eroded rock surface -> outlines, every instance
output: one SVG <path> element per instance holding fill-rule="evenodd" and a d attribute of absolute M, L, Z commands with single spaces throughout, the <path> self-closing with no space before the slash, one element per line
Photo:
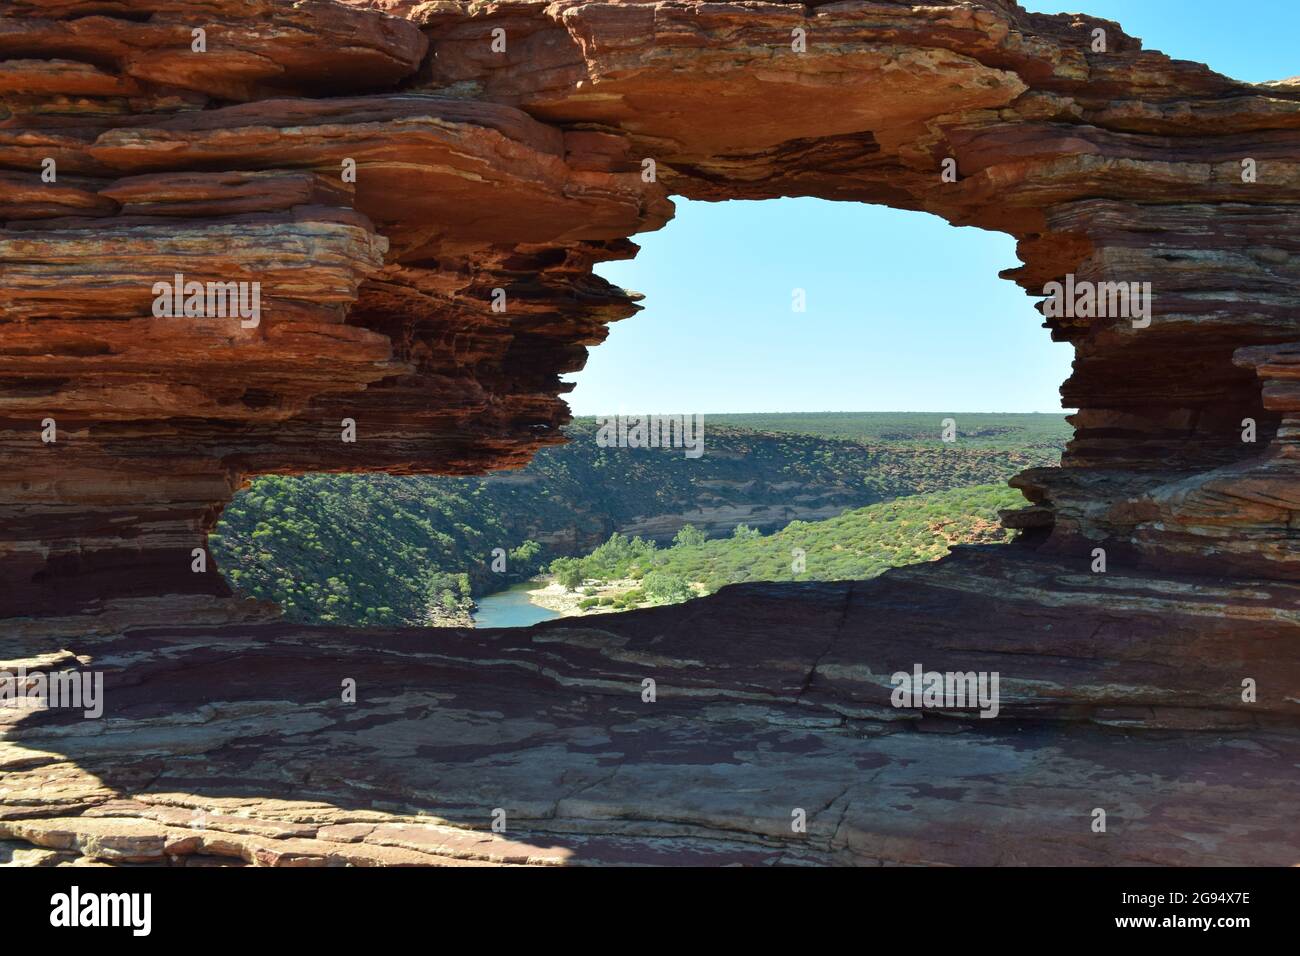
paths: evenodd
<path fill-rule="evenodd" d="M 1071 569 L 1028 562 L 1010 572 L 993 547 L 960 553 L 938 575 L 904 570 L 861 584 L 735 586 L 689 605 L 514 630 L 356 631 L 283 625 L 147 626 L 75 640 L 44 662 L 106 671 L 104 717 L 2 711 L 0 838 L 52 853 L 25 862 L 302 865 L 706 863 L 1293 864 L 1300 850 L 1294 827 L 1294 791 L 1300 780 L 1300 740 L 1294 732 L 1300 646 L 1278 636 L 1300 616 L 1292 584 L 1240 593 L 1232 621 L 1205 623 L 1216 598 L 1188 580 L 1115 580 L 1109 621 L 1097 626 L 1095 589 Z M 1001 714 L 893 708 L 889 675 L 916 662 L 1001 673 Z M 33 634 L 4 665 L 36 667 L 54 644 Z M 1258 703 L 1242 703 L 1238 676 L 1261 674 Z M 1097 807 L 1108 814 L 1105 834 L 1091 829 Z M 493 832 L 494 812 L 504 811 L 505 831 Z M 355 682 L 355 704 L 343 699 L 348 680 Z M 802 809 L 807 832 L 791 827 Z"/>
<path fill-rule="evenodd" d="M 204 0 L 14 0 L 0 5 L 0 611 L 7 659 L 108 668 L 113 706 L 102 722 L 6 713 L 0 853 L 21 861 L 231 859 L 255 863 L 624 860 L 973 862 L 1294 862 L 1298 531 L 1300 92 L 1295 83 L 1248 85 L 1144 49 L 1114 22 L 1027 13 L 1011 1 L 831 4 Z M 1023 266 L 1006 274 L 1035 296 L 1053 281 L 1152 283 L 1152 319 L 1048 316 L 1050 333 L 1076 350 L 1063 402 L 1079 409 L 1064 465 L 1019 476 L 1029 506 L 1006 517 L 1019 543 L 853 587 L 735 589 L 697 606 L 505 635 L 340 632 L 272 624 L 275 610 L 232 600 L 217 568 L 191 569 L 222 506 L 251 474 L 308 471 L 477 472 L 520 465 L 567 421 L 562 382 L 637 298 L 591 274 L 594 263 L 635 254 L 630 237 L 669 221 L 672 194 L 708 199 L 814 196 L 916 209 L 1016 236 Z M 917 661 L 943 671 L 996 662 L 1009 681 L 1006 715 L 952 735 L 924 735 L 883 704 L 879 676 Z M 260 320 L 153 315 L 154 282 L 260 282 Z M 1090 834 L 1084 816 L 1108 799 L 1121 808 L 1125 841 Z M 464 830 L 500 805 L 519 823 L 502 838 Z M 649 661 L 665 676 L 662 700 L 647 711 L 637 691 Z M 332 703 L 345 676 L 367 688 L 351 712 Z M 197 808 L 223 821 L 198 831 L 176 815 Z M 788 833 L 792 807 L 809 811 L 807 837 Z M 1094 548 L 1107 549 L 1108 573 L 1090 573 Z M 1258 700 L 1242 701 L 1242 680 L 1258 681 Z"/>

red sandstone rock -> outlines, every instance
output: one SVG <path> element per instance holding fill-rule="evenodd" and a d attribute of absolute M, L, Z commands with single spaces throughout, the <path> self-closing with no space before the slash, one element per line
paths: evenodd
<path fill-rule="evenodd" d="M 15 454 L 32 447 L 42 417 L 74 421 L 58 467 L 64 472 L 96 434 L 95 410 L 121 424 L 138 408 L 139 439 L 114 435 L 114 456 L 153 458 L 160 424 L 203 417 L 205 428 L 176 442 L 219 475 L 312 468 L 467 471 L 521 462 L 565 421 L 557 375 L 577 368 L 608 322 L 632 313 L 630 298 L 589 273 L 598 260 L 628 255 L 625 236 L 662 225 L 671 213 L 663 185 L 641 181 L 642 159 L 654 159 L 666 188 L 697 198 L 816 195 L 920 209 L 1016 235 L 1026 265 L 1010 274 L 1033 295 L 1068 272 L 1085 281 L 1151 281 L 1158 315 L 1147 329 L 1108 319 L 1048 319 L 1054 334 L 1077 349 L 1064 400 L 1080 409 L 1064 469 L 1024 477 L 1035 526 L 1054 552 L 1083 554 L 1102 542 L 1150 565 L 1295 577 L 1288 507 L 1265 511 L 1222 489 L 1229 467 L 1264 454 L 1281 420 L 1233 352 L 1292 340 L 1300 95 L 1286 85 L 1248 86 L 1149 51 L 1108 21 L 1027 14 L 1011 4 L 610 4 L 233 4 L 215 4 L 199 19 L 179 3 L 138 0 L 116 21 L 99 4 L 10 4 L 0 22 L 0 90 L 11 116 L 0 128 L 11 228 L 0 236 L 4 381 L 30 380 L 4 414 L 0 444 Z M 310 271 L 276 290 L 265 334 L 225 337 L 248 385 L 239 393 L 219 374 L 196 384 L 184 370 L 187 337 L 206 350 L 201 326 L 162 326 L 139 314 L 147 280 L 199 250 L 212 273 L 284 282 L 230 241 L 239 230 L 265 251 L 303 235 L 284 221 L 344 222 L 326 208 L 362 212 L 361 225 L 389 243 L 378 275 L 367 253 L 332 281 Z M 297 339 L 294 360 L 270 341 L 293 323 L 336 324 L 342 319 L 388 340 L 388 355 Z M 1211 473 L 1219 534 L 1202 534 L 1163 502 L 1190 494 Z M 35 545 L 63 574 L 95 562 L 85 540 Z M 155 384 L 128 399 L 103 376 L 115 366 L 152 369 Z M 344 417 L 359 421 L 366 439 L 353 447 L 323 438 Z M 221 502 L 176 518 L 196 543 Z M 211 27 L 209 53 L 193 53 L 187 36 L 201 18 Z M 145 253 L 160 215 L 177 241 Z M 1258 444 L 1238 440 L 1241 419 L 1258 421 Z M 1108 53 L 1090 52 L 1093 28 L 1108 31 Z M 58 183 L 40 181 L 43 158 L 58 162 Z M 505 289 L 511 310 L 491 312 L 493 289 Z M 49 346 L 40 367 L 32 362 L 32 334 Z M 959 181 L 943 182 L 939 166 L 955 158 Z M 1256 161 L 1258 181 L 1243 182 L 1241 160 Z M 1286 457 L 1271 464 L 1270 482 L 1290 473 Z M 494 28 L 505 29 L 506 52 L 491 50 Z M 358 164 L 355 186 L 340 175 L 346 159 Z M 790 47 L 794 29 L 805 31 L 806 53 Z M 375 95 L 317 99 L 322 94 L 364 90 Z M 248 428 L 256 420 L 275 421 L 275 433 Z M 1270 546 L 1224 543 L 1234 535 Z"/>

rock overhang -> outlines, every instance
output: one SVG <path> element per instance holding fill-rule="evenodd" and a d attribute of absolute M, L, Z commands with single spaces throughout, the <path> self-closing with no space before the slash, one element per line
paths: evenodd
<path fill-rule="evenodd" d="M 1125 539 L 1143 560 L 1212 569 L 1219 555 L 1261 574 L 1296 575 L 1283 508 L 1266 515 L 1216 479 L 1217 523 L 1273 542 L 1263 549 L 1223 549 L 1214 535 L 1134 518 L 1195 474 L 1238 465 L 1270 487 L 1285 470 L 1285 397 L 1264 401 L 1259 380 L 1233 353 L 1293 341 L 1300 94 L 1285 86 L 1251 86 L 1148 50 L 1110 21 L 1030 14 L 1011 3 L 615 4 L 173 3 L 10 5 L 0 23 L 7 119 L 0 130 L 8 223 L 1 238 L 5 381 L 29 383 L 7 405 L 6 446 L 31 441 L 29 415 L 76 421 L 60 451 L 66 469 L 95 430 L 96 395 L 118 427 L 138 408 L 143 444 L 155 446 L 157 422 L 207 421 L 190 436 L 168 429 L 218 473 L 362 468 L 464 472 L 520 463 L 566 421 L 558 375 L 582 367 L 584 350 L 637 306 L 590 271 L 597 262 L 634 253 L 627 238 L 671 219 L 670 192 L 702 200 L 798 195 L 896 205 L 1015 235 L 1024 265 L 1006 274 L 1035 296 L 1066 274 L 1097 283 L 1143 278 L 1156 290 L 1161 317 L 1142 330 L 1110 319 L 1048 317 L 1048 328 L 1077 351 L 1064 401 L 1080 410 L 1064 470 L 1021 480 L 1033 508 L 1019 526 L 1051 527 L 1054 549 Z M 270 306 L 264 327 L 240 331 L 149 316 L 147 278 L 184 271 L 261 281 Z M 322 439 L 337 416 L 368 421 L 366 453 Z M 197 540 L 220 501 L 177 520 Z M 1261 437 L 1253 448 L 1233 439 L 1243 418 L 1257 419 Z M 229 373 L 203 376 L 201 352 Z M 135 453 L 120 428 L 114 439 L 124 458 Z M 280 439 L 256 429 L 258 420 L 286 430 Z M 131 398 L 131 377 L 150 388 Z M 81 546 L 51 542 L 51 554 Z"/>

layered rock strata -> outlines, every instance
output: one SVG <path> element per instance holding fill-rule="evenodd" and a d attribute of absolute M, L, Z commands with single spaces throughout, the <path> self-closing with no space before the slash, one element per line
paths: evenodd
<path fill-rule="evenodd" d="M 1300 85 L 1247 85 L 1149 50 L 1108 20 L 1027 13 L 1009 0 L 830 3 L 408 2 L 404 0 L 17 0 L 0 5 L 0 602 L 8 659 L 108 669 L 113 702 L 105 722 L 6 715 L 2 833 L 24 860 L 230 857 L 250 862 L 428 862 L 424 858 L 956 862 L 1294 862 L 1300 846 L 1283 810 L 1296 754 L 1298 522 L 1296 287 L 1300 266 Z M 561 380 L 636 302 L 592 273 L 594 264 L 635 254 L 631 236 L 667 223 L 673 194 L 708 200 L 802 196 L 887 204 L 1014 235 L 1023 265 L 1005 275 L 1038 297 L 1052 284 L 1150 283 L 1143 316 L 1044 307 L 1047 328 L 1076 351 L 1063 402 L 1079 410 L 1063 466 L 1020 475 L 1028 506 L 1005 519 L 1023 532 L 1017 545 L 853 586 L 729 591 L 703 605 L 515 635 L 456 636 L 438 653 L 425 633 L 353 634 L 254 623 L 274 611 L 233 600 L 203 541 L 234 489 L 256 473 L 334 471 L 471 473 L 520 465 L 567 421 Z M 902 729 L 880 698 L 880 675 L 916 660 L 940 670 L 997 662 L 1015 689 L 1005 717 L 937 738 Z M 259 316 L 157 315 L 155 283 L 258 284 Z M 455 829 L 458 806 L 474 821 L 507 790 L 525 824 L 521 849 Z M 632 692 L 648 662 L 699 682 L 647 720 Z M 1133 826 L 1123 849 L 1074 828 L 1077 813 L 1106 804 L 1101 787 Z M 369 669 L 368 719 L 321 711 L 343 677 Z M 251 822 L 196 836 L 174 817 L 184 807 Z M 785 832 L 794 799 L 817 821 L 816 841 L 793 844 Z M 818 782 L 801 795 L 781 789 L 786 778 Z"/>
<path fill-rule="evenodd" d="M 1243 596 L 1229 617 L 1195 578 L 1114 578 L 1105 622 L 1098 626 L 1096 586 L 1067 565 L 1005 560 L 988 547 L 961 553 L 935 573 L 911 569 L 859 584 L 735 586 L 687 605 L 516 630 L 360 631 L 280 625 L 139 626 L 63 642 L 35 632 L 13 646 L 4 665 L 92 667 L 105 673 L 106 715 L 95 721 L 67 711 L 22 715 L 2 710 L 0 849 L 26 864 L 115 863 L 261 866 L 531 864 L 1293 864 L 1297 852 L 1293 792 L 1300 780 L 1299 703 L 1283 690 L 1300 682 L 1292 584 Z M 890 676 L 916 662 L 1000 672 L 1000 715 L 892 707 Z M 1240 675 L 1259 675 L 1258 703 L 1240 700 Z M 1105 833 L 1093 830 L 1098 808 L 1106 812 Z"/>

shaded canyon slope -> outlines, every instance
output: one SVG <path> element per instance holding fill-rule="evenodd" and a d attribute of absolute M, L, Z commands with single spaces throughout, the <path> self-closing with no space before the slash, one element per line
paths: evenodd
<path fill-rule="evenodd" d="M 290 864 L 473 862 L 1297 863 L 1296 757 L 1300 750 L 1300 329 L 1300 83 L 1244 84 L 1143 48 L 1117 24 L 1084 16 L 1030 14 L 1008 0 L 799 4 L 273 0 L 8 0 L 0 15 L 0 663 L 105 674 L 104 716 L 0 709 L 0 852 L 19 862 L 131 861 Z M 465 474 L 521 467 L 569 421 L 561 381 L 637 299 L 593 275 L 593 264 L 636 254 L 630 236 L 666 225 L 673 195 L 709 200 L 798 196 L 887 204 L 1014 235 L 1023 266 L 1005 274 L 1035 297 L 1052 281 L 1151 283 L 1153 318 L 1046 316 L 1048 330 L 1076 350 L 1063 404 L 1079 409 L 1061 469 L 1033 469 L 1014 479 L 1028 503 L 1004 518 L 1020 539 L 857 584 L 740 586 L 688 605 L 514 632 L 347 631 L 282 624 L 269 606 L 233 600 L 217 569 L 193 570 L 224 504 L 251 475 L 324 471 Z M 919 664 L 931 670 L 998 670 L 1004 684 L 999 718 L 889 707 L 889 673 Z M 155 317 L 153 284 L 180 274 L 192 282 L 260 282 L 261 318 Z M 1108 833 L 1089 828 L 1094 809 L 1108 809 Z M 505 835 L 487 829 L 497 808 L 510 820 Z"/>

